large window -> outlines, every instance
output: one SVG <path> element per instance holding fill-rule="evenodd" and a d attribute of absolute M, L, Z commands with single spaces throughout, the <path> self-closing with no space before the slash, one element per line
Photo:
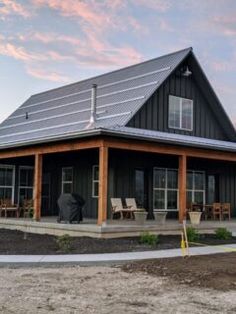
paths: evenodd
<path fill-rule="evenodd" d="M 22 204 L 23 200 L 29 200 L 33 199 L 33 188 L 34 172 L 34 168 L 29 166 L 20 166 L 19 171 L 19 203 Z"/>
<path fill-rule="evenodd" d="M 185 130 L 192 131 L 193 127 L 193 101 L 189 99 L 169 95 L 169 109 L 168 122 L 169 128 L 181 129 Z"/>
<path fill-rule="evenodd" d="M 153 175 L 153 192 L 154 210 L 166 210 L 170 211 L 173 210 L 173 211 L 177 210 L 178 206 L 178 171 L 175 169 L 158 168 L 154 168 Z"/>
<path fill-rule="evenodd" d="M 0 199 L 7 200 L 5 199 L 10 199 L 14 204 L 14 194 L 15 174 L 15 170 L 14 166 L 0 165 Z"/>
<path fill-rule="evenodd" d="M 93 198 L 97 198 L 99 195 L 99 167 L 98 165 L 94 165 L 92 169 L 92 196 Z"/>
<path fill-rule="evenodd" d="M 188 204 L 193 203 L 201 204 L 205 204 L 205 172 L 197 171 L 188 171 L 187 174 L 187 202 Z"/>
<path fill-rule="evenodd" d="M 64 167 L 66 168 L 62 168 L 62 194 L 67 193 L 72 193 L 73 191 L 73 168 L 71 167 Z"/>

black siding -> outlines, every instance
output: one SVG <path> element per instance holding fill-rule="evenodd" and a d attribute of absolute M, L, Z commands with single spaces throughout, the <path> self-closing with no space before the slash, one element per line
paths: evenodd
<path fill-rule="evenodd" d="M 139 128 L 155 130 L 172 133 L 176 133 L 222 140 L 229 140 L 222 127 L 224 121 L 219 121 L 216 117 L 213 109 L 215 104 L 210 104 L 205 96 L 205 94 L 198 84 L 198 78 L 194 74 L 187 78 L 180 75 L 179 69 L 177 69 L 160 87 L 134 116 L 127 125 L 129 126 Z M 168 127 L 168 99 L 169 95 L 192 99 L 193 101 L 194 112 L 193 121 L 193 131 L 187 131 L 172 129 Z"/>
<path fill-rule="evenodd" d="M 88 218 L 97 218 L 97 212 L 98 198 L 92 198 L 92 169 L 93 165 L 98 165 L 98 150 L 93 149 L 85 151 L 81 151 L 74 153 L 57 154 L 48 156 L 49 157 L 44 158 L 44 172 L 50 172 L 52 180 L 51 181 L 51 189 L 52 193 L 51 200 L 51 208 L 49 212 L 45 213 L 47 215 L 57 215 L 58 213 L 57 199 L 58 199 L 61 193 L 61 188 L 62 180 L 61 175 L 62 171 L 62 167 L 73 167 L 73 192 L 80 194 L 84 198 L 86 202 L 84 209 L 84 216 Z"/>
<path fill-rule="evenodd" d="M 111 208 L 110 197 L 119 197 L 123 200 L 127 197 L 135 197 L 135 169 L 144 169 L 146 174 L 147 200 L 147 208 L 151 214 L 153 207 L 153 167 L 173 168 L 178 169 L 178 157 L 158 154 L 144 153 L 121 150 L 109 149 L 109 173 L 108 196 L 108 218 L 111 218 Z M 46 216 L 58 214 L 57 200 L 61 192 L 61 171 L 62 167 L 74 167 L 74 192 L 79 193 L 86 201 L 84 212 L 85 217 L 90 218 L 97 218 L 98 199 L 92 197 L 92 166 L 98 164 L 98 150 L 94 149 L 93 150 L 81 151 L 74 153 L 56 154 L 44 156 L 43 163 L 43 173 L 51 173 L 51 196 L 50 209 L 46 212 L 42 207 L 42 214 Z M 217 201 L 231 203 L 232 213 L 236 217 L 236 164 L 229 162 L 224 162 L 193 158 L 188 158 L 187 168 L 190 170 L 200 170 L 205 171 L 206 175 L 211 174 L 217 175 L 219 179 L 219 198 Z M 16 165 L 16 176 L 20 165 L 34 166 L 34 158 L 20 158 L 18 159 L 1 160 L 1 164 Z M 16 180 L 15 193 L 15 199 L 17 203 L 18 191 L 18 180 Z M 177 218 L 177 213 L 171 215 Z"/>

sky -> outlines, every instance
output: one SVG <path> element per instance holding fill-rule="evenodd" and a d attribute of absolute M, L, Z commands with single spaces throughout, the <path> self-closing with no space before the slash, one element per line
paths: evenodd
<path fill-rule="evenodd" d="M 236 0 L 21 0 L 17 1 L 9 0 L 0 0 L 0 122 L 4 119 L 33 94 L 67 84 L 153 58 L 191 46 L 231 120 L 236 126 Z"/>

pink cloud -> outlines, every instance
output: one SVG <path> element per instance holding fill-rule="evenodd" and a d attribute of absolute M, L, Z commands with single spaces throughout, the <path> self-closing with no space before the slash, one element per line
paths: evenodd
<path fill-rule="evenodd" d="M 143 34 L 147 34 L 148 32 L 148 28 L 137 20 L 137 19 L 132 16 L 128 16 L 127 20 L 129 24 L 135 32 Z"/>
<path fill-rule="evenodd" d="M 55 51 L 49 51 L 45 54 L 54 61 L 65 61 L 72 60 L 75 59 L 71 56 L 69 56 L 63 55 Z"/>
<path fill-rule="evenodd" d="M 214 70 L 217 72 L 225 72 L 231 69 L 232 67 L 230 63 L 226 61 L 213 61 L 211 64 L 211 66 L 213 69 Z"/>
<path fill-rule="evenodd" d="M 93 33 L 89 28 L 86 34 L 87 37 L 85 41 L 81 41 L 80 45 L 76 47 L 76 51 L 75 52 L 78 57 L 77 58 L 78 63 L 84 65 L 91 66 L 99 68 L 108 68 L 116 66 L 124 66 L 128 65 L 132 63 L 136 63 L 141 61 L 143 56 L 137 51 L 133 48 L 129 46 L 125 45 L 120 47 L 116 47 L 112 45 L 107 41 L 103 38 L 98 37 L 96 33 Z"/>
<path fill-rule="evenodd" d="M 136 5 L 138 5 L 146 7 L 150 9 L 153 9 L 161 12 L 165 12 L 170 9 L 171 5 L 170 1 L 168 0 L 133 0 L 133 3 Z"/>
<path fill-rule="evenodd" d="M 95 25 L 103 28 L 105 26 L 112 24 L 112 21 L 106 13 L 102 12 L 97 10 L 98 6 L 96 5 L 96 1 L 91 5 L 90 1 L 86 1 L 68 0 L 64 1 L 58 0 L 32 0 L 34 4 L 40 7 L 42 6 L 46 6 L 54 10 L 57 10 L 61 15 L 81 18 L 83 21 L 95 26 Z"/>
<path fill-rule="evenodd" d="M 93 49 L 91 51 L 84 49 L 86 50 L 80 50 L 78 51 L 79 59 L 78 57 L 78 62 L 83 65 L 96 67 L 97 68 L 101 68 L 118 67 L 125 66 L 139 62 L 142 60 L 142 55 L 132 48 L 127 46 L 128 47 L 115 48 L 109 47 L 108 46 L 106 51 L 98 51 L 98 53 L 94 53 Z"/>
<path fill-rule="evenodd" d="M 6 16 L 9 15 L 19 15 L 25 18 L 27 18 L 31 16 L 30 11 L 27 10 L 26 7 L 25 7 L 16 1 L 10 0 L 1 0 L 0 13 L 0 15 Z"/>
<path fill-rule="evenodd" d="M 211 18 L 209 23 L 219 31 L 223 33 L 225 35 L 230 37 L 236 35 L 236 10 L 234 14 L 231 13 L 227 15 L 221 16 L 215 16 L 212 18 Z"/>
<path fill-rule="evenodd" d="M 28 52 L 22 47 L 19 47 L 14 45 L 10 43 L 5 43 L 5 44 L 0 42 L 0 54 L 3 55 L 11 57 L 17 60 L 26 61 L 32 61 L 43 60 L 46 58 L 42 55 Z"/>
<path fill-rule="evenodd" d="M 25 42 L 32 41 L 42 42 L 40 43 L 48 44 L 56 42 L 65 42 L 73 45 L 77 45 L 81 42 L 78 38 L 70 36 L 53 33 L 50 33 L 32 32 L 25 35 L 26 34 L 17 36 L 21 41 Z"/>
<path fill-rule="evenodd" d="M 46 71 L 41 68 L 39 69 L 40 68 L 27 67 L 26 70 L 28 74 L 36 78 L 51 81 L 65 83 L 67 83 L 71 80 L 66 76 L 62 75 L 56 72 L 50 72 Z"/>

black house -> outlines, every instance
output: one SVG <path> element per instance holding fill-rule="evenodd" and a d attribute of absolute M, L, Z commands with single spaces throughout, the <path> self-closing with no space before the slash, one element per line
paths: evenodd
<path fill-rule="evenodd" d="M 41 216 L 54 215 L 58 213 L 57 200 L 61 193 L 76 192 L 86 199 L 85 216 L 89 218 L 97 218 L 99 224 L 111 217 L 110 197 L 123 198 L 134 197 L 139 205 L 147 209 L 151 217 L 153 210 L 167 211 L 169 216 L 183 219 L 188 203 L 209 204 L 216 202 L 227 202 L 231 204 L 232 215 L 236 215 L 236 132 L 232 124 L 199 64 L 191 47 L 174 53 L 89 79 L 31 96 L 9 117 L 0 126 L 0 199 L 11 199 L 13 203 L 20 204 L 23 199 L 34 199 L 35 218 L 39 220 Z"/>

